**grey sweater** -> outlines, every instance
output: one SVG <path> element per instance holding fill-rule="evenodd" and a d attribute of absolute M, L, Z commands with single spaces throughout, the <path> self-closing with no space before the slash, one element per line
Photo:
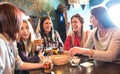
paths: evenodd
<path fill-rule="evenodd" d="M 120 29 L 118 28 L 112 28 L 110 29 L 109 29 L 106 35 L 104 36 L 106 37 L 100 37 L 100 35 L 98 31 L 97 32 L 98 40 L 99 40 L 98 42 L 95 38 L 95 35 L 96 29 L 93 30 L 89 36 L 87 41 L 85 45 L 83 46 L 86 48 L 91 48 L 91 47 L 94 43 L 95 49 L 93 52 L 94 52 L 93 57 L 93 59 L 101 61 L 110 62 L 112 62 L 116 60 L 120 59 Z"/>

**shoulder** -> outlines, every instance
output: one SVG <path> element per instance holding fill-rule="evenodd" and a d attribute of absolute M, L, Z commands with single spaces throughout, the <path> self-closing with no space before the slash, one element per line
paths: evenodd
<path fill-rule="evenodd" d="M 113 28 L 112 30 L 111 28 L 111 33 L 113 33 L 113 36 L 119 36 L 120 34 L 120 28 Z"/>
<path fill-rule="evenodd" d="M 54 33 L 58 33 L 58 31 L 56 30 L 54 30 Z"/>
<path fill-rule="evenodd" d="M 2 44 L 6 44 L 5 43 L 3 39 L 0 39 L 0 45 Z"/>
<path fill-rule="evenodd" d="M 89 35 L 93 35 L 92 36 L 96 33 L 97 29 L 98 28 L 94 28 L 94 29 L 89 31 Z"/>
<path fill-rule="evenodd" d="M 71 39 L 72 38 L 71 35 L 68 35 L 66 39 Z"/>
<path fill-rule="evenodd" d="M 59 36 L 59 32 L 56 30 L 54 30 L 54 34 L 57 36 Z"/>
<path fill-rule="evenodd" d="M 6 46 L 5 42 L 1 39 L 0 40 L 0 52 L 2 53 L 6 50 Z"/>
<path fill-rule="evenodd" d="M 19 41 L 18 43 L 17 41 L 17 46 L 23 46 L 23 41 Z"/>
<path fill-rule="evenodd" d="M 0 39 L 0 48 L 3 48 L 3 50 L 6 46 L 6 42 L 2 39 Z"/>

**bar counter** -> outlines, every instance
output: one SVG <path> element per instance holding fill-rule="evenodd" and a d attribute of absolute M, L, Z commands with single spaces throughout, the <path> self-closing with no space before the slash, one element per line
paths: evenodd
<path fill-rule="evenodd" d="M 52 71 L 54 72 L 50 74 L 120 74 L 120 62 L 119 64 L 113 63 L 105 63 L 102 65 L 98 67 L 97 68 L 94 64 L 91 68 L 88 68 L 90 69 L 83 67 L 82 66 L 80 70 L 76 65 L 75 67 L 71 66 L 71 65 L 69 62 L 68 64 L 55 66 L 54 67 Z M 42 71 L 44 70 L 30 70 L 30 74 L 46 74 Z"/>

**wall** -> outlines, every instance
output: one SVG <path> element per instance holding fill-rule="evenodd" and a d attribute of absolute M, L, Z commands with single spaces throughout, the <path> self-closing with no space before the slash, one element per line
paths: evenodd
<path fill-rule="evenodd" d="M 56 19 L 55 15 L 56 17 L 55 9 L 56 11 L 57 7 L 60 3 L 64 3 L 64 0 L 0 0 L 0 2 L 4 2 L 3 1 L 7 2 L 11 2 L 12 3 L 21 9 L 22 9 L 27 12 L 27 14 L 34 16 L 40 17 L 41 16 L 46 15 L 50 15 L 52 18 L 54 26 L 56 27 L 57 22 L 55 21 Z"/>
<path fill-rule="evenodd" d="M 70 20 L 73 15 L 78 13 L 79 14 L 84 18 L 85 22 L 85 24 L 90 25 L 89 20 L 89 10 L 90 8 L 88 3 L 83 10 L 81 6 L 82 5 L 78 5 L 78 7 L 73 5 L 70 6 L 70 10 L 67 11 L 68 17 L 68 22 L 70 22 Z M 71 15 L 71 13 L 72 13 L 72 14 Z"/>
<path fill-rule="evenodd" d="M 52 17 L 53 25 L 54 23 L 54 28 L 57 29 L 56 13 L 55 11 L 60 3 L 66 4 L 67 0 L 0 0 L 0 2 L 4 1 L 13 3 L 14 4 L 18 7 L 24 10 L 30 15 L 39 17 L 45 15 L 50 15 Z M 67 17 L 69 23 L 70 21 L 71 16 L 77 13 L 78 13 L 82 16 L 83 16 L 85 20 L 85 24 L 90 25 L 89 20 L 89 9 L 93 6 L 94 6 L 103 2 L 105 0 L 90 0 L 90 4 L 86 5 L 84 11 L 79 4 L 78 7 L 74 6 L 75 5 L 70 5 L 70 9 L 68 10 L 67 11 Z"/>

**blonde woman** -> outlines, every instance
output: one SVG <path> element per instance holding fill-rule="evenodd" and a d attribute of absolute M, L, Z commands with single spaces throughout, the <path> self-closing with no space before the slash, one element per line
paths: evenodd
<path fill-rule="evenodd" d="M 17 42 L 18 52 L 19 55 L 24 62 L 29 62 L 36 63 L 40 62 L 40 57 L 41 59 L 42 53 L 38 51 L 37 52 L 33 44 L 34 42 L 35 37 L 34 32 L 32 26 L 28 20 L 26 19 L 27 20 L 23 20 L 23 22 L 20 32 L 21 35 L 20 40 L 21 41 Z M 22 74 L 26 73 L 24 74 L 29 74 L 29 71 L 22 71 L 21 70 Z"/>
<path fill-rule="evenodd" d="M 35 38 L 34 33 L 32 26 L 28 20 L 23 20 L 23 22 L 22 27 L 20 33 L 21 31 L 21 36 L 20 40 L 17 44 L 18 50 L 18 52 L 22 60 L 28 62 L 39 62 L 40 60 L 40 59 L 39 55 L 35 54 L 35 51 L 33 43 Z"/>
<path fill-rule="evenodd" d="M 16 7 L 12 4 L 4 2 L 1 2 L 0 5 L 0 74 L 14 74 L 15 69 L 27 70 L 32 69 L 36 69 L 43 68 L 43 63 L 33 63 L 23 62 L 19 56 L 18 54 L 16 40 L 19 36 L 20 38 L 19 34 L 20 36 L 19 30 L 20 32 L 22 21 L 22 12 Z"/>

